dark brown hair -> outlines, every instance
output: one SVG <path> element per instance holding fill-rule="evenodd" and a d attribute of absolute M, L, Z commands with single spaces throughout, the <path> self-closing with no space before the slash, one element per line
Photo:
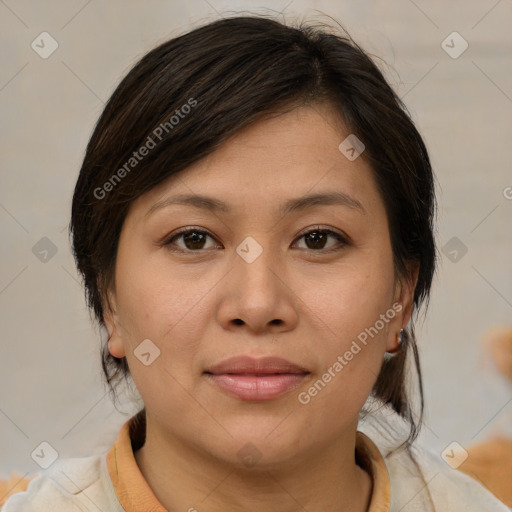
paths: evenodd
<path fill-rule="evenodd" d="M 419 275 L 414 294 L 414 314 L 428 300 L 436 262 L 433 222 L 435 211 L 434 178 L 426 148 L 405 107 L 367 54 L 348 37 L 323 26 L 302 25 L 293 27 L 265 17 L 245 16 L 217 20 L 163 43 L 145 55 L 122 80 L 107 103 L 90 139 L 74 192 L 70 228 L 73 250 L 78 270 L 83 275 L 87 302 L 104 330 L 103 308 L 108 304 L 107 290 L 112 283 L 120 234 L 130 203 L 169 177 L 211 153 L 238 130 L 264 117 L 307 104 L 330 103 L 348 128 L 366 145 L 363 156 L 371 165 L 387 211 L 396 274 L 407 278 L 407 265 L 412 262 L 419 264 Z M 423 393 L 413 321 L 397 355 L 384 361 L 373 391 L 375 397 L 388 404 L 411 424 L 410 441 L 416 436 L 423 412 Z M 106 343 L 102 340 L 102 361 L 107 383 L 115 399 L 115 383 L 130 374 L 126 360 L 110 356 Z M 417 369 L 421 407 L 419 420 L 415 419 L 406 392 L 406 360 L 410 350 Z M 143 147 L 150 148 L 140 160 L 133 155 Z"/>

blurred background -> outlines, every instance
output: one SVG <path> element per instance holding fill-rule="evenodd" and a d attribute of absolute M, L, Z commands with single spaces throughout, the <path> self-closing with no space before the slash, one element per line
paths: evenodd
<path fill-rule="evenodd" d="M 60 457 L 87 455 L 106 451 L 114 441 L 120 427 L 140 406 L 126 395 L 116 411 L 103 384 L 99 355 L 100 337 L 89 316 L 72 257 L 67 233 L 72 193 L 89 136 L 109 96 L 122 77 L 142 55 L 160 43 L 205 22 L 238 13 L 273 14 L 288 22 L 305 19 L 329 21 L 328 15 L 340 22 L 363 48 L 370 52 L 408 107 L 427 144 L 438 181 L 438 243 L 441 257 L 426 321 L 416 325 L 424 373 L 427 414 L 421 442 L 439 453 L 454 441 L 464 447 L 500 432 L 512 433 L 512 391 L 506 380 L 497 374 L 481 344 L 485 330 L 494 325 L 512 325 L 512 166 L 510 156 L 512 137 L 512 6 L 511 0 L 440 1 L 314 1 L 308 0 L 262 1 L 194 0 L 185 1 L 85 0 L 52 1 L 0 0 L 0 224 L 3 242 L 0 246 L 0 315 L 1 327 L 0 383 L 0 478 L 15 469 L 28 475 L 41 470 L 36 454 L 50 445 Z"/>

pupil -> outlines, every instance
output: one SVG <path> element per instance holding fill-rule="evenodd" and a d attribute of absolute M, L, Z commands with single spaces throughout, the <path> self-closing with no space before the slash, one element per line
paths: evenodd
<path fill-rule="evenodd" d="M 324 233 L 317 232 L 313 232 L 308 235 L 307 240 L 313 240 L 313 247 L 309 246 L 312 245 L 307 243 L 307 244 L 309 248 L 314 248 L 319 249 L 323 248 L 325 241 L 326 234 Z"/>
<path fill-rule="evenodd" d="M 306 244 L 309 248 L 316 249 L 321 249 L 325 243 L 326 237 L 325 233 L 315 231 L 310 233 L 306 238 L 307 242 Z M 187 233 L 184 238 L 187 248 L 192 249 L 201 249 L 204 242 L 204 234 L 196 232 Z M 309 240 L 313 243 L 308 243 Z"/>
<path fill-rule="evenodd" d="M 204 235 L 200 233 L 195 232 L 191 232 L 191 233 L 185 235 L 185 243 L 188 249 L 200 249 L 201 247 L 201 242 L 204 242 Z M 200 246 L 196 247 L 196 245 L 197 244 Z M 192 245 L 192 247 L 189 246 Z"/>

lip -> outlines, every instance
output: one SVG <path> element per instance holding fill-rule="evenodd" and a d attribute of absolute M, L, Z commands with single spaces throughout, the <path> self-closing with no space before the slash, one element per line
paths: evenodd
<path fill-rule="evenodd" d="M 243 400 L 254 401 L 264 401 L 276 398 L 300 385 L 309 373 L 307 369 L 285 359 L 274 357 L 255 358 L 248 356 L 241 356 L 228 359 L 207 369 L 204 373 L 208 380 L 224 391 Z"/>
<path fill-rule="evenodd" d="M 249 356 L 236 356 L 223 361 L 222 362 L 207 369 L 205 373 L 218 374 L 225 374 L 229 373 L 234 374 L 289 374 L 310 373 L 307 369 L 282 358 L 274 357 L 267 357 L 257 358 Z"/>

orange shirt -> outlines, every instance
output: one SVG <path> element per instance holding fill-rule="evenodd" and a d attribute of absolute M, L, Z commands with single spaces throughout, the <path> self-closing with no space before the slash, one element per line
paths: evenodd
<path fill-rule="evenodd" d="M 485 488 L 486 483 L 506 503 L 510 492 L 510 452 L 502 449 L 512 450 L 512 440 L 505 439 L 477 450 L 468 449 L 469 454 L 468 461 L 461 466 L 462 471 L 453 469 L 437 453 L 424 450 L 419 445 L 403 451 L 389 451 L 389 440 L 380 433 L 382 418 L 374 418 L 373 430 L 366 431 L 370 437 L 361 432 L 356 433 L 355 459 L 357 464 L 363 468 L 371 475 L 372 483 L 369 512 L 386 512 L 405 509 L 430 510 L 433 503 L 439 512 L 453 512 L 453 510 L 504 512 L 509 509 Z M 112 448 L 106 453 L 85 457 L 62 459 L 58 461 L 37 478 L 32 479 L 25 492 L 19 492 L 21 484 L 15 488 L 7 487 L 7 496 L 14 493 L 5 503 L 5 512 L 24 512 L 34 510 L 49 512 L 80 509 L 94 512 L 99 509 L 121 512 L 165 512 L 164 507 L 157 499 L 138 467 L 134 454 L 145 443 L 145 424 L 140 415 L 135 415 L 123 425 Z M 366 428 L 372 427 L 372 423 L 367 423 Z M 384 460 L 381 453 L 388 454 Z"/>
<path fill-rule="evenodd" d="M 145 436 L 144 427 L 137 422 L 134 416 L 123 425 L 113 446 L 107 454 L 107 467 L 118 499 L 126 512 L 167 512 L 152 491 L 141 472 L 134 457 L 134 450 L 143 445 Z M 356 460 L 372 477 L 373 485 L 370 508 L 368 512 L 388 512 L 390 505 L 390 481 L 385 463 L 377 447 L 363 432 L 357 432 L 356 439 Z"/>

